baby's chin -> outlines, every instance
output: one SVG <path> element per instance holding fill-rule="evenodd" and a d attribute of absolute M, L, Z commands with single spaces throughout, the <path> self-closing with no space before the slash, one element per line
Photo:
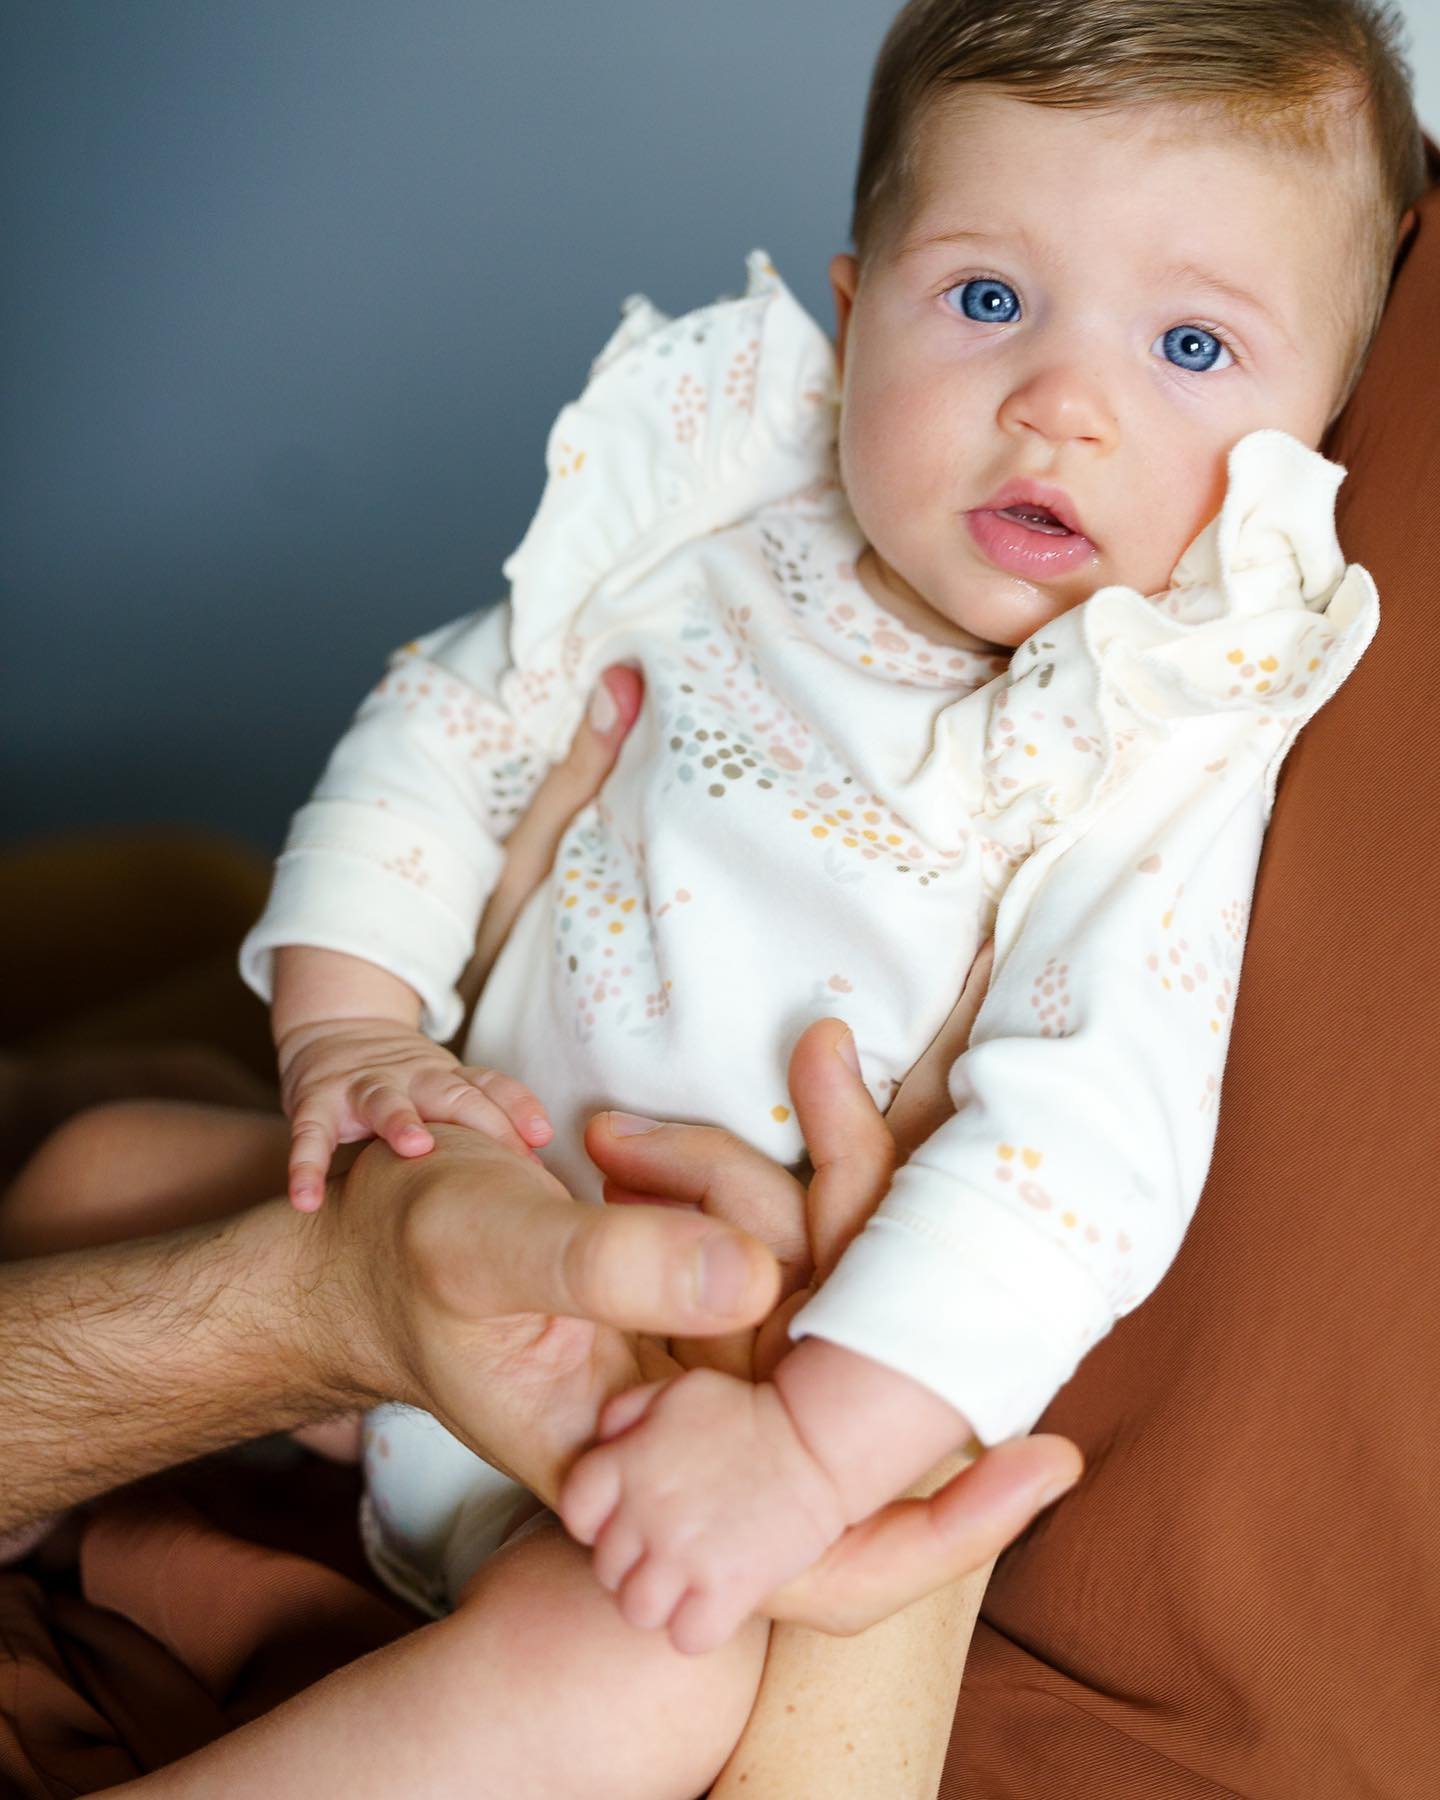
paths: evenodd
<path fill-rule="evenodd" d="M 922 590 L 885 563 L 873 546 L 867 544 L 855 563 L 857 579 L 874 603 L 899 623 L 941 646 L 987 653 L 1002 648 L 962 623 L 968 608 L 947 594 L 937 601 L 929 600 Z"/>
<path fill-rule="evenodd" d="M 951 600 L 947 615 L 951 630 L 965 632 L 971 648 L 1007 655 L 1057 618 L 1083 603 L 1106 581 L 1100 569 L 1082 579 L 1043 585 L 988 569 Z"/>

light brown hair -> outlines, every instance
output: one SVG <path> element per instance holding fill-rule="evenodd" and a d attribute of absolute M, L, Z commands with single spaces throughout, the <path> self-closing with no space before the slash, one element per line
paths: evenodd
<path fill-rule="evenodd" d="M 930 103 L 965 84 L 983 84 L 1035 104 L 1104 110 L 1166 102 L 1215 111 L 1233 127 L 1312 150 L 1336 148 L 1354 120 L 1369 134 L 1374 179 L 1355 184 L 1360 200 L 1358 283 L 1349 308 L 1351 382 L 1358 373 L 1388 293 L 1401 217 L 1428 185 L 1399 9 L 1383 0 L 910 0 L 890 26 L 873 71 L 855 187 L 851 233 L 861 268 L 901 236 L 916 204 L 919 126 Z"/>

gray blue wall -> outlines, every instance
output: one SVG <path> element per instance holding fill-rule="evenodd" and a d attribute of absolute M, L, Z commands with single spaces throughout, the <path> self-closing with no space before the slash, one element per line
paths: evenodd
<path fill-rule="evenodd" d="M 390 646 L 499 594 L 499 564 L 521 535 L 541 492 L 545 432 L 636 288 L 676 312 L 742 286 L 744 252 L 763 244 L 810 308 L 829 308 L 824 263 L 841 246 L 867 71 L 891 9 L 872 0 L 603 0 L 5 0 L 0 9 L 0 563 L 3 817 L 7 836 L 123 820 L 196 820 L 272 845 Z"/>
<path fill-rule="evenodd" d="M 890 0 L 0 0 L 0 741 L 5 836 L 132 820 L 197 821 L 272 846 L 390 645 L 498 595 L 500 566 L 538 501 L 546 429 L 636 288 L 677 312 L 740 286 L 744 251 L 763 244 L 804 303 L 830 325 L 826 259 L 843 244 L 863 96 Z M 1440 94 L 1436 0 L 1410 0 L 1424 58 L 1421 87 Z"/>

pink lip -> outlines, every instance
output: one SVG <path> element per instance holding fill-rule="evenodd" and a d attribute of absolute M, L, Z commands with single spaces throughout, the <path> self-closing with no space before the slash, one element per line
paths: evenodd
<path fill-rule="evenodd" d="M 1081 530 L 1077 511 L 1063 490 L 1038 482 L 1017 481 L 1006 484 L 980 507 L 964 514 L 973 538 L 987 559 L 1003 571 L 1032 579 L 1054 578 L 1072 571 L 1096 556 L 1095 544 Z M 1050 535 L 1004 514 L 1003 508 L 1029 505 L 1047 510 L 1069 532 L 1067 536 Z"/>

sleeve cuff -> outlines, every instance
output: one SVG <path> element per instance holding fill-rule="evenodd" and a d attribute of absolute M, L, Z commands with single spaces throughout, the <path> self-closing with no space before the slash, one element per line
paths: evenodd
<path fill-rule="evenodd" d="M 424 880 L 412 853 L 385 860 L 382 850 L 363 855 L 334 842 L 317 841 L 315 814 L 334 811 L 334 807 L 314 804 L 298 816 L 291 844 L 279 859 L 266 911 L 240 947 L 240 972 L 247 985 L 268 1003 L 273 991 L 273 951 L 290 944 L 329 949 L 373 962 L 409 984 L 422 999 L 422 1030 L 442 1043 L 459 1029 L 464 1011 L 455 986 L 473 951 L 476 922 L 486 893 L 493 886 L 504 854 L 487 840 L 476 840 L 477 862 L 460 869 L 452 856 L 443 881 Z"/>
<path fill-rule="evenodd" d="M 794 1317 L 791 1337 L 819 1336 L 917 1380 L 962 1412 L 983 1444 L 993 1444 L 1029 1430 L 1088 1349 L 1109 1330 L 1114 1318 L 1104 1296 L 1084 1268 L 1004 1206 L 913 1161 L 898 1173 L 890 1194 L 814 1298 Z"/>

